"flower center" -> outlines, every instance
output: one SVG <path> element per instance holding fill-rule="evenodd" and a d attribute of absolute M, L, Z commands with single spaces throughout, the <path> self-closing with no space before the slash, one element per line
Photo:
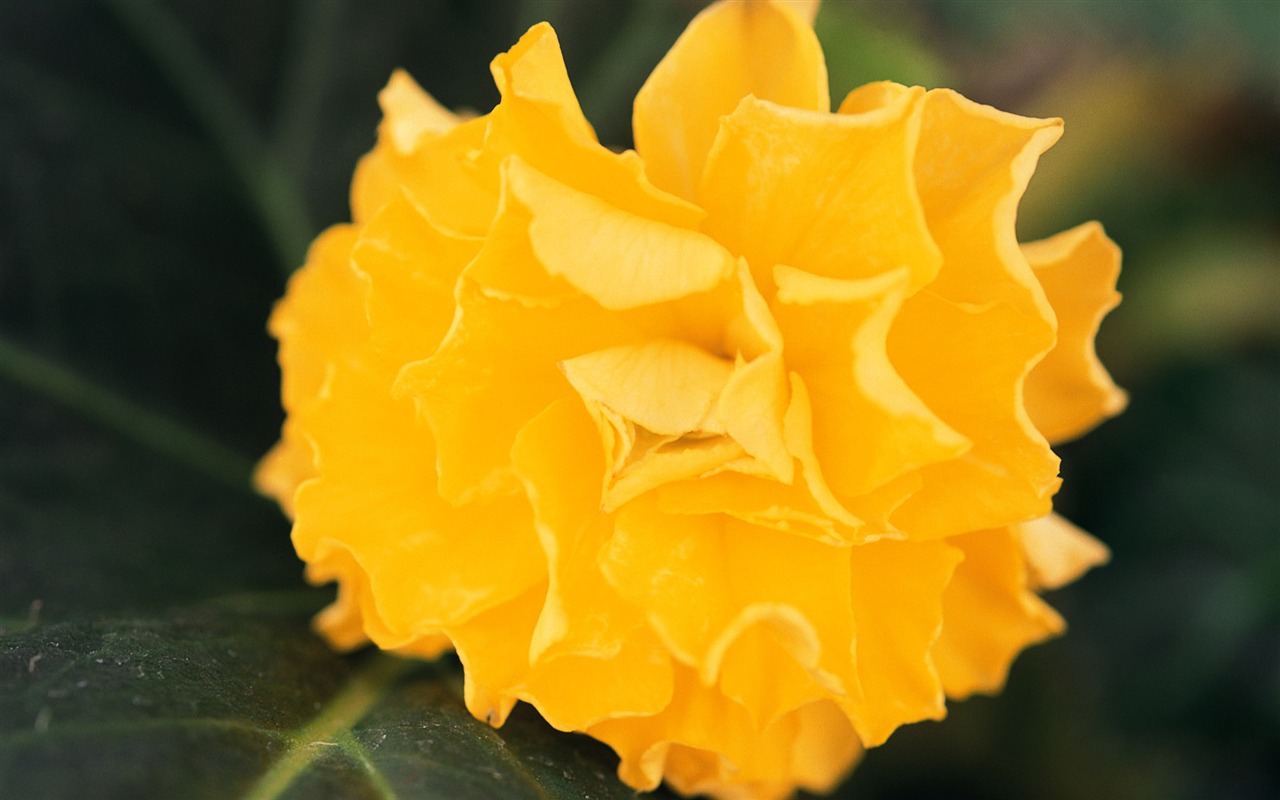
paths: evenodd
<path fill-rule="evenodd" d="M 675 481 L 698 478 L 730 469 L 751 474 L 773 474 L 731 435 L 723 401 L 737 369 L 743 366 L 684 342 L 664 339 L 601 350 L 561 362 L 562 370 L 597 422 L 603 441 L 607 467 L 602 509 L 607 512 L 658 486 Z"/>

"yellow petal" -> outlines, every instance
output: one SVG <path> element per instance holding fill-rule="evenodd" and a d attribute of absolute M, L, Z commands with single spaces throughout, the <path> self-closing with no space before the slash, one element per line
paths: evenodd
<path fill-rule="evenodd" d="M 976 692 L 997 692 L 1002 688 L 1012 661 L 1026 647 L 1058 634 L 1064 629 L 1063 619 L 1029 589 L 1019 541 L 1010 529 L 1004 528 L 951 537 L 946 541 L 964 552 L 964 560 L 957 569 L 943 596 L 944 624 L 933 654 L 947 696 L 962 699 Z"/>
<path fill-rule="evenodd" d="M 531 666 L 517 693 L 536 705 L 551 724 L 565 730 L 577 730 L 616 714 L 656 713 L 669 701 L 672 678 L 670 658 L 656 637 L 650 633 L 639 610 L 621 600 L 600 575 L 596 553 L 612 528 L 612 519 L 599 513 L 601 476 L 605 464 L 595 428 L 580 402 L 562 401 L 553 404 L 521 430 L 512 449 L 512 461 L 534 509 L 537 530 L 550 570 L 545 602 L 533 631 L 526 659 Z"/>
<path fill-rule="evenodd" d="M 655 514 L 642 497 L 619 510 L 613 536 L 601 551 L 601 568 L 606 578 L 619 594 L 645 611 L 655 631 L 679 660 L 691 665 L 700 664 L 712 637 L 731 618 L 732 608 L 728 594 L 720 523 L 715 517 L 667 516 Z M 688 612 L 692 607 L 700 610 L 696 615 Z"/>
<path fill-rule="evenodd" d="M 1097 223 L 1088 223 L 1049 238 L 1022 247 L 1053 308 L 1058 320 L 1058 343 L 1029 374 L 1025 389 L 1028 414 L 1051 444 L 1079 436 L 1102 420 L 1119 413 L 1127 403 L 1126 394 L 1116 386 L 1096 355 L 1093 340 L 1104 315 L 1118 304 L 1121 296 L 1113 289 L 1120 270 L 1120 251 Z"/>
<path fill-rule="evenodd" d="M 400 150 L 407 141 L 394 135 L 401 121 L 397 107 L 383 104 L 384 119 L 377 146 L 359 161 L 352 182 L 351 195 L 352 217 L 357 224 L 369 221 L 388 201 L 406 195 L 435 223 L 450 231 L 471 235 L 482 235 L 494 212 L 497 188 L 496 176 L 487 174 L 475 164 L 475 155 L 481 146 L 488 123 L 485 118 L 470 119 L 440 133 L 422 129 L 415 140 L 411 151 Z"/>
<path fill-rule="evenodd" d="M 707 438 L 684 439 L 656 445 L 619 471 L 605 495 L 602 510 L 611 512 L 652 489 L 677 481 L 703 478 L 725 468 L 745 455 L 740 445 L 728 437 L 716 436 Z"/>
<path fill-rule="evenodd" d="M 762 726 L 803 703 L 833 693 L 842 694 L 856 689 L 851 658 L 855 619 L 846 601 L 850 591 L 847 548 L 782 536 L 773 531 L 729 519 L 724 526 L 731 589 L 740 610 L 713 642 L 701 669 L 704 683 L 721 671 L 721 685 L 727 696 L 743 701 Z M 782 673 L 775 673 L 778 682 L 771 686 L 750 658 L 739 658 L 731 648 L 738 632 L 747 630 L 749 625 L 761 625 L 757 633 L 769 632 L 775 655 L 785 653 L 805 674 L 792 670 L 790 687 L 781 680 Z"/>
<path fill-rule="evenodd" d="M 633 118 L 635 142 L 652 183 L 674 194 L 694 201 L 704 164 L 723 115 L 730 113 L 748 95 L 791 107 L 823 112 L 829 111 L 827 75 L 821 49 L 808 23 L 793 10 L 771 2 L 735 1 L 713 4 L 698 15 L 655 69 L 636 97 Z"/>
<path fill-rule="evenodd" d="M 800 788 L 819 794 L 829 793 L 841 782 L 864 752 L 863 747 L 847 717 L 835 702 L 819 701 L 795 710 L 796 726 L 792 741 L 792 758 L 789 775 Z"/>
<path fill-rule="evenodd" d="M 565 69 L 557 37 L 549 25 L 543 23 L 532 27 L 510 51 L 494 60 L 492 70 L 503 100 L 488 118 L 483 150 L 477 154 L 477 165 L 495 178 L 509 156 L 516 155 L 539 171 L 572 188 L 600 198 L 624 211 L 679 227 L 693 227 L 704 215 L 697 207 L 658 190 L 645 178 L 643 164 L 633 151 L 617 154 L 600 145 L 581 111 Z"/>
<path fill-rule="evenodd" d="M 473 121 L 467 124 L 441 106 L 402 70 L 396 70 L 377 97 L 384 116 L 379 126 L 377 146 L 359 162 L 352 184 L 351 201 L 354 222 L 358 224 L 371 219 L 383 205 L 407 192 L 414 194 L 426 189 L 428 200 L 432 194 L 420 178 L 428 174 L 438 177 L 449 175 L 455 184 L 453 190 L 458 199 L 455 209 L 473 210 L 476 203 L 463 200 L 469 196 L 474 202 L 476 187 L 459 155 L 477 146 L 485 125 L 484 121 Z M 459 216 L 445 213 L 443 217 L 457 223 Z M 452 210 L 427 202 L 426 206 L 436 205 L 437 211 L 446 212 Z M 481 216 L 487 203 L 481 202 Z"/>
<path fill-rule="evenodd" d="M 700 198 L 709 215 L 702 229 L 749 261 L 768 298 L 772 266 L 783 263 L 816 275 L 845 279 L 870 278 L 905 268 L 911 292 L 930 281 L 939 269 L 940 257 L 925 222 L 912 171 L 923 106 L 924 89 L 905 90 L 882 106 L 859 114 L 828 115 L 793 109 L 749 97 L 723 120 L 707 161 Z"/>
<path fill-rule="evenodd" d="M 822 674 L 816 665 L 822 651 L 819 636 L 804 615 L 788 605 L 757 604 L 743 609 L 713 644 L 702 671 L 705 684 L 707 676 L 714 676 L 725 696 L 742 704 L 747 709 L 756 728 L 765 728 L 784 714 L 814 701 L 827 698 L 832 691 L 843 692 L 843 685 L 833 676 Z"/>
<path fill-rule="evenodd" d="M 464 669 L 464 702 L 473 716 L 496 727 L 502 725 L 518 700 L 521 687 L 528 676 L 530 635 L 545 604 L 546 583 L 532 587 L 501 605 L 497 605 L 448 630 Z"/>
<path fill-rule="evenodd" d="M 422 136 L 440 135 L 447 132 L 463 120 L 445 108 L 419 86 L 407 72 L 397 69 L 393 73 L 387 85 L 378 95 L 379 104 L 385 113 L 378 135 L 387 138 L 396 151 L 402 154 L 411 154 Z"/>
<path fill-rule="evenodd" d="M 282 428 L 281 439 L 261 460 L 255 468 L 253 482 L 255 490 L 276 500 L 289 520 L 294 518 L 293 497 L 298 485 L 315 475 L 314 454 L 310 443 L 292 420 L 287 418 Z"/>
<path fill-rule="evenodd" d="M 568 358 L 641 338 L 633 320 L 608 313 L 596 303 L 581 296 L 558 277 L 552 284 L 529 244 L 528 231 L 530 213 L 520 202 L 506 202 L 480 252 L 460 277 L 456 290 L 457 311 L 451 328 L 434 355 L 403 368 L 396 391 L 414 398 L 436 437 L 441 493 L 453 503 L 518 488 L 510 467 L 509 450 L 518 431 L 553 401 L 575 395 L 556 364 Z M 539 294 L 544 302 L 528 302 L 528 292 Z"/>
<path fill-rule="evenodd" d="M 337 549 L 348 549 L 367 576 L 376 607 L 377 631 L 366 614 L 367 632 L 380 646 L 394 648 L 462 621 L 487 608 L 507 600 L 545 578 L 545 563 L 535 535 L 527 503 L 520 497 L 507 497 L 489 504 L 454 509 L 435 493 L 435 455 L 430 433 L 417 420 L 412 403 L 390 396 L 394 373 L 368 357 L 365 369 L 349 368 L 333 372 L 324 401 L 300 410 L 297 418 L 315 444 L 319 476 L 298 490 L 293 540 L 299 555 L 306 561 L 321 561 Z M 505 558 L 491 558 L 500 549 Z"/>
<path fill-rule="evenodd" d="M 558 128 L 566 133 L 570 139 L 580 142 L 595 142 L 595 135 L 582 113 L 563 63 L 563 59 L 557 36 L 549 24 L 543 21 L 535 25 L 508 51 L 493 59 L 491 69 L 496 85 L 505 100 L 520 100 L 540 106 L 546 114 L 555 116 Z"/>
<path fill-rule="evenodd" d="M 678 307 L 659 302 L 671 296 L 683 300 L 683 292 L 717 288 L 737 274 L 737 263 L 715 244 L 697 233 L 632 216 L 542 175 L 514 157 L 506 165 L 507 179 L 500 211 L 481 250 L 464 271 L 456 288 L 457 314 L 437 353 L 404 368 L 397 389 L 415 398 L 437 438 L 441 492 L 453 502 L 513 489 L 508 453 L 516 432 L 550 403 L 573 392 L 556 364 L 592 351 L 666 335 L 683 338 L 684 319 Z M 604 252 L 634 244 L 630 258 L 601 261 L 583 246 L 583 238 L 597 237 Z M 639 308 L 612 314 L 598 302 L 643 303 Z M 665 282 L 671 273 L 684 271 L 673 287 Z M 600 295 L 594 300 L 580 295 L 579 289 Z"/>
<path fill-rule="evenodd" d="M 1014 226 L 1017 205 L 1039 155 L 1061 135 L 1061 121 L 1025 119 L 972 103 L 947 90 L 928 93 L 915 170 L 929 228 L 944 257 L 936 280 L 906 300 L 889 333 L 888 352 L 895 369 L 941 420 L 973 442 L 973 448 L 962 457 L 921 469 L 922 490 L 906 500 L 891 518 L 897 526 L 917 537 L 999 527 L 1046 514 L 1058 485 L 1057 460 L 1027 415 L 1022 400 L 1025 375 L 1052 345 L 1055 334 L 1054 314 L 1016 241 Z"/>
<path fill-rule="evenodd" d="M 789 401 L 787 390 L 787 373 L 780 353 L 766 353 L 753 361 L 737 365 L 718 398 L 715 414 L 729 437 L 742 446 L 746 453 L 759 461 L 776 480 L 789 484 L 794 480 L 795 463 L 786 446 L 784 431 L 785 412 Z"/>
<path fill-rule="evenodd" d="M 1044 590 L 1057 589 L 1075 580 L 1091 568 L 1107 563 L 1110 557 L 1109 549 L 1102 543 L 1057 514 L 1051 514 L 1041 518 L 1013 526 L 1013 530 L 1018 537 L 1025 555 L 1029 582 L 1033 589 Z"/>
<path fill-rule="evenodd" d="M 704 235 L 625 212 L 591 195 L 578 192 L 526 166 L 522 161 L 512 160 L 506 171 L 513 195 L 529 209 L 533 219 L 528 233 L 535 255 L 549 274 L 561 277 L 608 309 L 622 309 L 660 302 L 711 289 L 736 274 L 737 263 L 728 252 Z"/>
<path fill-rule="evenodd" d="M 657 490 L 657 502 L 662 511 L 673 514 L 701 514 L 724 513 L 749 523 L 788 534 L 803 535 L 831 544 L 847 544 L 855 539 L 855 534 L 825 512 L 812 497 L 803 481 L 795 481 L 793 485 L 780 484 L 776 479 L 756 477 L 735 472 L 723 472 L 695 480 L 670 482 Z"/>
<path fill-rule="evenodd" d="M 685 343 L 671 340 L 656 340 L 634 345 L 626 345 L 585 354 L 562 362 L 560 366 L 569 382 L 584 400 L 601 404 L 655 433 L 676 437 L 695 430 L 703 430 L 727 381 L 733 373 L 733 365 Z"/>
<path fill-rule="evenodd" d="M 474 284 L 464 279 L 459 288 L 459 314 L 439 350 L 429 358 L 406 366 L 396 382 L 396 394 L 412 398 L 436 437 L 440 493 L 455 504 L 514 491 L 519 487 L 510 466 L 509 450 L 518 431 L 550 403 L 574 394 L 554 364 L 577 350 L 564 330 L 553 336 L 557 323 L 548 321 L 545 312 L 485 296 Z M 575 328 L 574 323 L 593 322 L 592 309 L 560 307 L 555 310 L 557 320 Z M 540 330 L 539 337 L 527 336 L 529 330 Z M 589 325 L 573 331 L 593 329 Z"/>
<path fill-rule="evenodd" d="M 399 364 L 427 357 L 436 349 L 452 322 L 455 307 L 454 286 L 463 267 L 473 258 L 480 247 L 480 240 L 451 235 L 431 223 L 406 198 L 390 200 L 362 229 L 350 257 L 355 270 L 368 281 L 367 313 L 372 346 L 384 357 Z"/>
<path fill-rule="evenodd" d="M 282 372 L 282 400 L 286 411 L 297 408 L 318 395 L 329 371 L 336 365 L 346 363 L 368 333 L 364 316 L 365 286 L 350 266 L 350 256 L 358 231 L 352 226 L 340 225 L 329 228 L 311 245 L 306 264 L 292 275 L 284 298 L 274 307 L 267 329 L 280 343 L 278 358 Z"/>
<path fill-rule="evenodd" d="M 502 725 L 515 702 L 521 699 L 534 705 L 549 723 L 562 730 L 581 730 L 611 716 L 628 716 L 658 713 L 670 702 L 673 678 L 667 655 L 640 638 L 629 641 L 610 659 L 567 654 L 542 659 L 533 665 L 529 663 L 530 633 L 545 610 L 545 587 L 535 587 L 523 595 L 483 613 L 449 630 L 465 669 L 465 701 L 471 714 L 496 726 Z"/>
<path fill-rule="evenodd" d="M 493 73 L 503 99 L 489 115 L 459 123 L 449 130 L 422 128 L 420 102 L 405 102 L 405 85 L 396 76 L 382 99 L 385 117 L 377 147 L 361 161 L 352 184 L 353 219 L 363 223 L 394 197 L 404 194 L 439 228 L 461 235 L 484 236 L 497 210 L 503 162 L 514 154 L 561 182 L 648 218 L 685 227 L 695 226 L 704 214 L 700 209 L 654 188 L 644 176 L 642 163 L 634 153 L 615 154 L 597 143 L 568 81 L 555 32 L 544 24 L 535 26 L 508 52 L 493 60 Z M 409 150 L 404 128 L 418 131 Z"/>
<path fill-rule="evenodd" d="M 847 772 L 862 750 L 843 713 L 830 702 L 811 703 L 785 715 L 763 730 L 755 730 L 742 705 L 699 683 L 692 671 L 678 669 L 672 702 L 659 715 L 610 720 L 589 728 L 587 733 L 608 743 L 620 755 L 619 777 L 638 790 L 653 790 L 664 777 L 677 792 L 723 798 L 784 799 L 798 788 L 826 792 Z"/>
<path fill-rule="evenodd" d="M 546 603 L 534 630 L 529 657 L 531 662 L 561 654 L 608 658 L 615 655 L 643 623 L 637 611 L 620 603 L 598 571 L 595 553 L 612 529 L 612 519 L 599 513 L 601 477 L 605 466 L 596 429 L 581 404 L 569 400 L 553 403 L 520 431 L 512 448 L 512 462 L 532 505 L 538 535 L 550 569 Z"/>
<path fill-rule="evenodd" d="M 802 378 L 795 371 L 789 374 L 791 400 L 784 417 L 784 437 L 788 450 L 799 463 L 801 477 L 814 503 L 829 517 L 860 537 L 864 521 L 850 512 L 835 495 L 827 481 L 815 450 L 813 411 L 808 390 Z"/>
<path fill-rule="evenodd" d="M 852 604 L 857 632 L 855 658 L 861 695 L 841 700 L 863 742 L 868 746 L 878 746 L 900 725 L 925 719 L 939 719 L 945 715 L 944 694 L 930 652 L 943 626 L 942 594 L 961 558 L 961 552 L 941 542 L 907 542 L 885 541 L 852 547 Z"/>
<path fill-rule="evenodd" d="M 702 686 L 694 671 L 677 666 L 671 703 L 657 715 L 608 720 L 591 727 L 586 732 L 610 745 L 620 755 L 619 777 L 629 785 L 642 791 L 653 790 L 666 777 L 671 780 L 673 772 L 679 790 L 693 789 L 701 778 L 720 778 L 719 757 L 744 766 L 753 763 L 747 758 L 755 753 L 753 726 L 743 706 L 723 697 L 717 690 Z M 679 751 L 685 747 L 706 751 L 712 756 L 711 764 L 669 763 L 669 756 L 679 759 Z M 776 764 L 784 759 L 779 752 L 761 755 L 760 761 L 769 760 Z"/>
<path fill-rule="evenodd" d="M 395 642 L 394 651 L 406 655 L 421 658 L 435 658 L 451 647 L 448 637 L 438 633 L 423 633 L 407 638 L 389 632 L 382 621 L 368 576 L 349 548 L 339 545 L 327 550 L 324 555 L 308 563 L 305 572 L 308 581 L 318 585 L 334 581 L 339 584 L 336 601 L 316 615 L 312 626 L 338 651 L 350 651 L 369 644 L 371 637 L 376 641 Z"/>
<path fill-rule="evenodd" d="M 774 271 L 778 292 L 775 312 L 787 349 L 788 363 L 805 382 L 813 409 L 813 447 L 827 481 L 839 495 L 858 497 L 912 470 L 957 456 L 970 446 L 968 440 L 943 423 L 909 388 L 890 363 L 883 342 L 901 304 L 908 278 L 904 270 L 862 280 L 841 280 L 818 276 L 780 265 Z"/>
<path fill-rule="evenodd" d="M 550 725 L 562 731 L 582 731 L 604 720 L 659 712 L 669 704 L 673 689 L 673 671 L 670 656 L 650 639 L 638 637 L 626 641 L 616 655 L 606 658 L 567 654 L 544 660 L 533 666 L 519 691 L 519 697 L 535 706 Z"/>
<path fill-rule="evenodd" d="M 362 605 L 372 610 L 374 606 L 368 587 L 368 578 L 347 549 L 335 549 L 328 559 L 309 563 L 306 569 L 307 580 L 316 585 L 338 581 L 338 592 L 335 601 L 316 615 L 312 625 L 337 650 L 347 652 L 369 644 L 369 637 L 365 632 Z"/>
<path fill-rule="evenodd" d="M 915 537 L 930 537 L 1001 526 L 1047 514 L 1060 481 L 1057 475 L 1059 461 L 1027 417 L 1021 403 L 1020 383 L 1036 356 L 1028 343 L 1046 334 L 1043 325 L 1005 304 L 975 306 L 953 303 L 927 291 L 912 298 L 904 306 L 889 335 L 890 360 L 911 387 L 940 419 L 973 442 L 972 448 L 958 458 L 919 469 L 923 489 L 908 498 L 890 517 L 897 527 Z"/>
<path fill-rule="evenodd" d="M 1053 317 L 1042 290 L 1015 239 L 1016 208 L 1042 154 L 1062 135 L 1062 120 L 1018 117 L 972 102 L 949 90 L 932 90 L 925 97 L 923 122 L 915 159 L 916 182 L 930 231 L 942 252 L 943 265 L 929 290 L 956 302 L 980 304 L 1005 301 L 1026 314 L 1052 321 Z"/>
<path fill-rule="evenodd" d="M 282 402 L 287 413 L 318 401 L 330 371 L 351 360 L 367 333 L 362 311 L 367 289 L 349 264 L 357 231 L 351 226 L 333 226 L 319 236 L 309 249 L 307 263 L 291 276 L 286 296 L 276 304 L 267 328 L 279 341 L 278 358 L 282 373 Z M 290 417 L 282 427 L 281 441 L 257 465 L 254 476 L 255 489 L 278 500 L 290 518 L 294 516 L 293 497 L 301 483 L 315 475 L 312 448 L 305 431 Z"/>
<path fill-rule="evenodd" d="M 709 685 L 719 680 L 727 693 L 741 697 L 761 726 L 803 703 L 833 691 L 846 691 L 840 676 L 851 676 L 852 616 L 846 599 L 849 591 L 848 551 L 717 516 L 663 515 L 654 503 L 642 497 L 619 510 L 614 534 L 600 552 L 602 572 L 619 594 L 647 612 L 649 622 L 677 658 L 698 669 L 701 680 Z M 786 667 L 787 683 L 783 685 L 784 672 L 773 672 L 773 684 L 751 674 L 751 655 L 763 653 Z M 757 637 L 743 644 L 738 641 L 745 636 Z"/>

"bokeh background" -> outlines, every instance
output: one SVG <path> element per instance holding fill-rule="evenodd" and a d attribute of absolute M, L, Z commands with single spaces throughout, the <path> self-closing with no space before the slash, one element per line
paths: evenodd
<path fill-rule="evenodd" d="M 486 111 L 497 99 L 486 64 L 540 18 L 555 24 L 584 109 L 604 143 L 629 146 L 629 103 L 646 75 L 702 3 L 683 1 L 8 0 L 0 5 L 0 793 L 10 797 L 233 797 L 254 787 L 323 704 L 386 667 L 366 654 L 337 658 L 313 641 L 304 622 L 325 594 L 303 588 L 280 513 L 245 489 L 252 461 L 272 443 L 281 419 L 273 346 L 264 319 L 314 232 L 348 217 L 346 189 L 356 159 L 373 145 L 377 89 L 401 66 L 448 106 Z M 1019 219 L 1024 240 L 1099 218 L 1125 251 L 1122 306 L 1104 323 L 1098 349 L 1132 399 L 1126 414 L 1064 448 L 1062 511 L 1112 546 L 1113 562 L 1050 598 L 1072 624 L 1069 636 L 1029 651 L 1015 665 L 1005 694 L 955 705 L 946 723 L 909 726 L 871 754 L 837 796 L 863 798 L 1272 798 L 1280 796 L 1280 241 L 1280 13 L 1272 2 L 975 2 L 910 0 L 902 3 L 827 2 L 817 20 L 836 96 L 875 78 L 948 87 L 1011 112 L 1066 118 L 1066 137 L 1042 160 Z M 323 756 L 273 796 L 630 796 L 602 781 L 587 789 L 570 775 L 608 776 L 610 755 L 575 737 L 553 735 L 526 713 L 484 749 L 447 686 L 458 677 L 449 663 L 386 683 L 373 715 L 351 728 L 353 758 L 376 751 L 378 771 Z M 482 778 L 514 752 L 527 785 L 497 794 Z M 441 725 L 447 758 L 424 755 L 420 721 Z"/>

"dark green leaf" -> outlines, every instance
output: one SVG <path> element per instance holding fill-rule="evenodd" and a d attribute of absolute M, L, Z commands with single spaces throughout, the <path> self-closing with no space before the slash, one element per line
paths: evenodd
<path fill-rule="evenodd" d="M 174 609 L 154 617 L 122 617 L 39 625 L 5 636 L 0 649 L 0 786 L 11 797 L 52 798 L 100 797 L 269 798 L 527 798 L 531 800 L 634 797 L 614 776 L 616 761 L 606 747 L 583 737 L 557 733 L 524 708 L 498 732 L 471 717 L 461 702 L 461 677 L 455 663 L 423 664 L 371 653 L 352 658 L 337 657 L 307 630 L 305 614 L 276 612 L 276 606 L 299 605 L 290 597 L 262 596 Z"/>

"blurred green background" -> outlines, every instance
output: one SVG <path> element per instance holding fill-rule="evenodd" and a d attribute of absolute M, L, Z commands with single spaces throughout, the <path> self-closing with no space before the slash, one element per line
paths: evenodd
<path fill-rule="evenodd" d="M 7 797 L 619 797 L 608 752 L 579 737 L 555 735 L 527 712 L 497 734 L 469 721 L 459 704 L 454 664 L 405 670 L 375 655 L 332 656 L 307 632 L 305 620 L 327 594 L 303 588 L 283 517 L 246 489 L 249 467 L 279 430 L 278 378 L 264 320 L 312 234 L 347 217 L 346 192 L 355 160 L 373 145 L 377 91 L 399 65 L 448 106 L 487 110 L 497 99 L 486 64 L 540 18 L 556 25 L 582 104 L 604 143 L 628 146 L 630 98 L 700 2 L 224 0 L 8 0 L 0 6 L 0 793 Z M 1002 697 L 955 704 L 946 723 L 909 726 L 868 757 L 838 796 L 864 798 L 1272 798 L 1280 796 L 1280 240 L 1280 12 L 1272 2 L 917 2 L 827 2 L 817 21 L 836 97 L 874 78 L 948 87 L 1011 112 L 1066 118 L 1066 136 L 1042 161 L 1019 220 L 1025 240 L 1098 218 L 1124 249 L 1123 304 L 1104 325 L 1098 348 L 1132 401 L 1126 414 L 1061 450 L 1065 482 L 1059 509 L 1112 546 L 1113 563 L 1050 598 L 1073 626 L 1068 636 L 1022 656 Z M 307 750 L 317 735 L 334 746 Z"/>

